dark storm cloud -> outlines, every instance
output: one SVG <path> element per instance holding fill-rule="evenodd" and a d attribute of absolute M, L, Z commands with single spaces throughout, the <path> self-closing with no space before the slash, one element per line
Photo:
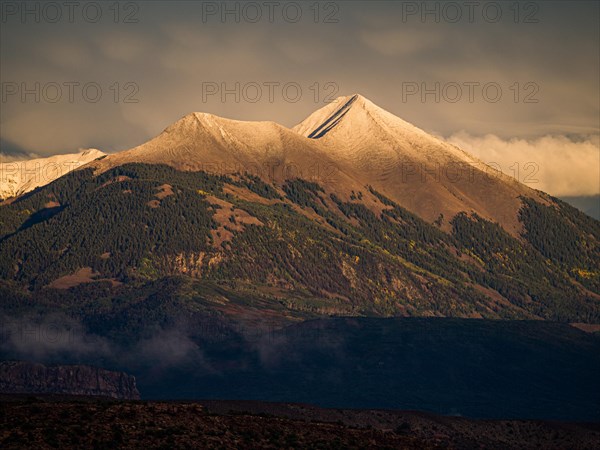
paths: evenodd
<path fill-rule="evenodd" d="M 204 111 L 231 118 L 247 120 L 273 120 L 291 127 L 332 97 L 359 92 L 377 104 L 424 129 L 446 137 L 462 131 L 474 136 L 491 134 L 505 140 L 516 137 L 534 141 L 544 135 L 598 135 L 599 99 L 598 2 L 522 2 L 517 18 L 513 2 L 481 2 L 469 20 L 466 2 L 452 2 L 461 9 L 462 19 L 452 24 L 453 12 L 443 2 L 381 2 L 321 2 L 317 24 L 311 2 L 299 2 L 303 16 L 294 24 L 294 8 L 282 13 L 284 2 L 278 2 L 271 21 L 265 2 L 256 2 L 263 17 L 256 23 L 251 23 L 255 16 L 250 8 L 240 15 L 238 24 L 234 13 L 220 19 L 223 9 L 243 8 L 245 3 L 185 2 L 120 2 L 118 22 L 105 2 L 102 19 L 92 24 L 76 13 L 72 24 L 65 17 L 57 23 L 22 21 L 18 15 L 3 16 L 0 78 L 7 90 L 40 83 L 40 102 L 30 93 L 23 102 L 19 93 L 2 99 L 0 124 L 4 150 L 6 143 L 37 154 L 63 153 L 87 146 L 110 152 L 140 144 L 189 111 Z M 287 82 L 302 88 L 302 95 L 294 102 L 294 90 L 283 92 Z M 233 89 L 241 96 L 237 102 L 232 93 L 222 99 L 221 88 Z M 500 5 L 502 17 L 494 24 L 493 5 Z M 422 8 L 442 12 L 421 17 Z M 503 96 L 497 100 L 491 97 L 498 86 Z M 59 100 L 53 103 L 58 94 L 54 82 L 61 87 Z M 103 91 L 99 98 L 94 97 L 98 87 Z M 423 89 L 437 91 L 423 96 Z"/>
<path fill-rule="evenodd" d="M 2 152 L 6 161 L 3 158 L 2 162 L 7 162 L 10 160 L 19 160 L 28 159 L 31 154 L 25 151 L 25 150 L 14 144 L 6 141 L 0 137 L 0 149 L 2 149 Z"/>

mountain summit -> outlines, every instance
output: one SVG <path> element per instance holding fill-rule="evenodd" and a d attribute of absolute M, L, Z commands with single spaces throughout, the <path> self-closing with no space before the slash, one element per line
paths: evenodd
<path fill-rule="evenodd" d="M 408 133 L 421 134 L 425 135 L 425 132 L 379 107 L 358 93 L 350 96 L 339 97 L 329 104 L 315 112 L 292 129 L 297 132 L 312 139 L 319 139 L 333 131 L 329 136 L 348 131 L 351 127 L 355 138 L 360 138 L 365 132 L 380 129 L 387 129 L 388 132 L 394 129 L 402 129 Z"/>
<path fill-rule="evenodd" d="M 523 195 L 546 203 L 543 195 L 497 172 L 474 157 L 382 109 L 361 95 L 343 96 L 316 111 L 295 127 L 289 129 L 274 122 L 251 122 L 232 120 L 204 113 L 191 113 L 170 126 L 154 139 L 133 149 L 111 155 L 93 164 L 101 171 L 127 163 L 165 164 L 181 170 L 200 170 L 228 174 L 248 171 L 268 182 L 281 182 L 298 177 L 320 181 L 343 198 L 348 198 L 349 193 L 372 186 L 399 204 L 430 222 L 441 220 L 443 229 L 449 230 L 449 220 L 460 212 L 475 213 L 482 217 L 499 223 L 510 233 L 516 236 L 522 231 L 517 217 Z"/>
<path fill-rule="evenodd" d="M 512 234 L 517 236 L 520 231 L 517 214 L 521 204 L 519 196 L 526 196 L 544 202 L 543 195 L 494 170 L 475 157 L 435 137 L 386 111 L 360 95 L 340 97 L 331 104 L 319 109 L 292 129 L 297 132 L 319 143 L 326 153 L 339 164 L 341 169 L 350 173 L 363 184 L 372 185 L 398 203 L 429 221 L 433 221 L 440 216 L 451 218 L 461 211 L 473 212 L 487 219 L 498 222 Z"/>

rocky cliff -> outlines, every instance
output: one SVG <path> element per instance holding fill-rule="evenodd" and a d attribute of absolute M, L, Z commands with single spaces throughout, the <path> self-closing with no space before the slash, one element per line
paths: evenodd
<path fill-rule="evenodd" d="M 16 361 L 2 361 L 0 365 L 0 393 L 62 394 L 109 397 L 120 399 L 139 399 L 140 395 L 137 389 L 135 377 L 125 373 L 111 371 L 89 366 L 78 365 L 60 366 L 45 366 L 41 364 Z"/>

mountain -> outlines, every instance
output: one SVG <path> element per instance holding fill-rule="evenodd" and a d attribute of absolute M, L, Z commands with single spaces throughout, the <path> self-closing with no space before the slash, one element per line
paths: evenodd
<path fill-rule="evenodd" d="M 29 160 L 8 162 L 0 164 L 0 200 L 18 196 L 31 191 L 36 188 L 47 184 L 71 171 L 96 159 L 105 155 L 103 152 L 95 149 L 88 149 L 78 153 L 57 155 L 45 158 L 38 158 Z"/>
<path fill-rule="evenodd" d="M 266 314 L 278 325 L 327 315 L 436 316 L 551 320 L 600 324 L 600 223 L 555 198 L 528 188 L 509 177 L 492 175 L 483 163 L 374 105 L 360 95 L 338 98 L 290 130 L 273 122 L 241 122 L 202 113 L 188 114 L 148 142 L 132 149 L 99 158 L 39 189 L 0 207 L 0 289 L 6 298 L 5 311 L 19 311 L 27 304 L 50 306 L 58 301 L 83 314 L 99 314 L 94 302 L 114 299 L 130 318 L 154 305 L 166 321 L 178 309 L 200 308 L 224 319 L 250 324 Z M 115 315 L 100 327 L 116 327 Z M 460 178 L 448 174 L 456 166 L 462 169 Z M 131 329 L 123 323 L 115 333 L 128 333 Z"/>
<path fill-rule="evenodd" d="M 477 213 L 480 217 L 500 223 L 512 235 L 517 236 L 522 230 L 517 216 L 521 205 L 520 196 L 526 196 L 544 204 L 551 203 L 545 195 L 529 188 L 510 177 L 499 174 L 479 160 L 456 147 L 438 139 L 382 109 L 360 95 L 339 98 L 317 111 L 291 130 L 272 122 L 247 122 L 230 120 L 203 113 L 192 113 L 179 120 L 154 139 L 136 148 L 110 156 L 94 165 L 102 171 L 127 163 L 167 164 L 179 170 L 202 170 L 218 174 L 251 173 L 268 182 L 280 182 L 296 177 L 318 182 L 346 199 L 351 191 L 359 191 L 369 184 L 395 202 L 429 222 L 441 219 L 441 226 L 446 232 L 451 229 L 449 220 L 460 212 Z M 374 198 L 367 194 L 364 203 Z"/>
<path fill-rule="evenodd" d="M 411 124 L 380 108 L 359 94 L 341 98 L 314 113 L 293 129 L 299 133 L 318 142 L 343 170 L 352 173 L 363 185 L 369 184 L 400 205 L 430 222 L 435 221 L 441 213 L 448 220 L 463 211 L 477 213 L 480 217 L 497 222 L 513 235 L 518 235 L 521 228 L 518 219 L 518 212 L 521 205 L 520 196 L 525 196 L 546 204 L 548 198 L 509 177 L 498 174 L 481 161 L 456 147 L 432 136 Z M 449 221 L 443 221 L 444 229 L 450 229 Z"/>
<path fill-rule="evenodd" d="M 150 398 L 233 398 L 305 402 L 334 407 L 415 409 L 477 417 L 507 417 L 582 420 L 598 420 L 600 293 L 600 223 L 558 199 L 491 172 L 467 154 L 388 113 L 360 96 L 349 96 L 323 107 L 292 130 L 272 122 L 241 122 L 201 113 L 188 114 L 150 141 L 132 149 L 98 158 L 41 187 L 0 204 L 0 360 L 24 360 L 56 365 L 83 364 L 135 375 L 140 391 Z M 446 177 L 447 167 L 466 167 L 466 179 Z"/>

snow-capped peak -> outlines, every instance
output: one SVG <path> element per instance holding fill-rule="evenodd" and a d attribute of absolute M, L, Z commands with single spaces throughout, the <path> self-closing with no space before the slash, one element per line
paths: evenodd
<path fill-rule="evenodd" d="M 460 211 L 476 211 L 480 216 L 499 222 L 516 235 L 519 227 L 517 216 L 521 195 L 534 196 L 534 192 L 516 182 L 497 177 L 488 177 L 484 165 L 463 151 L 431 135 L 385 110 L 361 95 L 342 96 L 320 109 L 291 130 L 274 122 L 250 122 L 228 119 L 206 113 L 191 113 L 176 122 L 155 138 L 135 148 L 114 154 L 94 163 L 96 169 L 101 172 L 126 163 L 167 164 L 181 170 L 202 170 L 224 174 L 247 172 L 257 174 L 269 182 L 297 177 L 310 179 L 324 173 L 335 173 L 319 181 L 340 192 L 360 191 L 369 185 L 430 222 L 441 216 L 452 217 Z"/>
<path fill-rule="evenodd" d="M 312 139 L 320 139 L 326 136 L 330 137 L 340 134 L 348 137 L 352 136 L 356 137 L 368 135 L 373 133 L 380 134 L 383 128 L 386 133 L 393 132 L 399 132 L 405 135 L 409 134 L 423 136 L 428 136 L 426 132 L 392 114 L 376 105 L 368 99 L 359 94 L 347 96 L 342 96 L 311 114 L 311 115 L 292 129 L 296 132 Z"/>
<path fill-rule="evenodd" d="M 20 161 L 9 162 L 0 164 L 0 199 L 15 197 L 47 184 L 75 169 L 81 166 L 106 155 L 98 149 L 82 149 L 80 152 L 72 154 L 63 154 L 55 155 L 45 158 L 39 158 Z"/>

